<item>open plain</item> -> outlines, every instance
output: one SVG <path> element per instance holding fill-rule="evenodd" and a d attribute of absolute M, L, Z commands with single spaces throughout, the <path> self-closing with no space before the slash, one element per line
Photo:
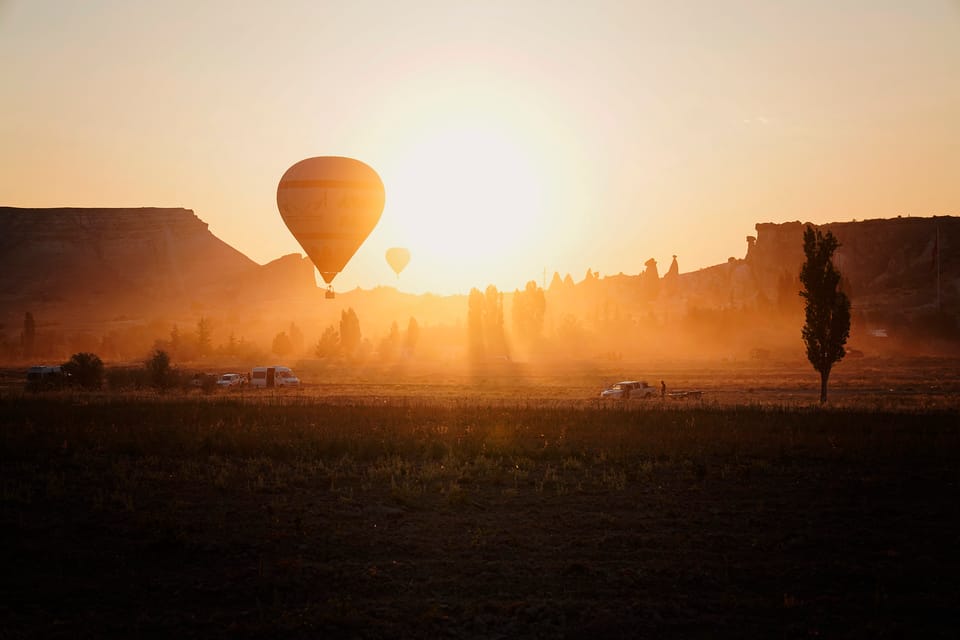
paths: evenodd
<path fill-rule="evenodd" d="M 23 393 L 21 371 L 4 371 L 0 396 L 0 606 L 4 637 L 425 637 L 954 637 L 960 573 L 960 370 L 955 360 L 866 360 L 844 362 L 833 372 L 829 404 L 817 405 L 817 380 L 808 365 L 748 362 L 563 365 L 535 372 L 523 364 L 502 363 L 475 370 L 372 368 L 345 372 L 318 365 L 297 368 L 306 385 L 297 392 L 165 393 L 134 391 Z M 702 400 L 599 401 L 599 389 L 622 378 L 666 379 L 668 390 L 702 390 Z"/>

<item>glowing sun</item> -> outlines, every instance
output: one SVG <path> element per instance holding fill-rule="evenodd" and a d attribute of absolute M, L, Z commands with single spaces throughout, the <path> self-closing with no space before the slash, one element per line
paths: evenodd
<path fill-rule="evenodd" d="M 507 258 L 537 240 L 536 235 L 543 220 L 543 184 L 536 166 L 518 138 L 496 128 L 479 126 L 459 126 L 439 129 L 419 138 L 405 150 L 388 186 L 388 208 L 408 237 L 414 255 L 428 255 L 438 260 L 455 260 L 462 264 Z"/>

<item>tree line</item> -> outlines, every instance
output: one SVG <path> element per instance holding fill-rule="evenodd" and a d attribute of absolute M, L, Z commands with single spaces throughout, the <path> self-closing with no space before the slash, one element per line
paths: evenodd
<path fill-rule="evenodd" d="M 832 260 L 839 243 L 829 230 L 825 233 L 808 225 L 803 236 L 805 260 L 799 273 L 800 295 L 804 302 L 804 320 L 801 335 L 808 359 L 821 377 L 821 402 L 826 400 L 828 379 L 833 366 L 845 356 L 851 318 L 848 285 Z M 353 308 L 342 310 L 338 325 L 328 325 L 311 351 L 319 359 L 342 358 L 350 360 L 369 357 L 374 351 L 384 360 L 412 357 L 421 338 L 421 329 L 416 319 L 411 316 L 404 331 L 395 320 L 376 348 L 362 336 L 359 317 Z M 231 333 L 226 342 L 215 348 L 213 344 L 214 327 L 210 318 L 201 315 L 193 332 L 182 332 L 175 323 L 166 338 L 155 340 L 151 357 L 146 363 L 143 384 L 159 388 L 173 386 L 174 371 L 170 364 L 171 359 L 186 361 L 220 355 L 252 357 L 250 345 Z M 484 291 L 472 287 L 467 298 L 467 353 L 470 360 L 511 359 L 511 346 L 504 325 L 504 294 L 490 284 Z M 513 292 L 510 313 L 512 327 L 511 338 L 527 347 L 542 345 L 547 311 L 546 291 L 530 280 L 524 288 Z M 91 350 L 83 350 L 74 354 L 63 366 L 75 383 L 84 388 L 99 388 L 103 379 L 103 361 Z M 304 352 L 304 334 L 292 321 L 287 328 L 277 333 L 271 342 L 271 353 L 282 358 Z M 25 312 L 19 343 L 20 354 L 27 359 L 39 353 L 37 322 L 31 312 Z M 568 314 L 554 328 L 555 335 L 569 344 L 581 345 L 586 334 L 577 318 Z M 646 295 L 656 295 L 656 287 L 664 286 L 657 273 L 655 261 L 649 260 L 640 279 Z M 602 315 L 607 325 L 632 322 L 607 304 Z M 778 283 L 779 297 L 785 298 L 797 281 L 788 274 L 782 274 Z M 708 324 L 721 327 L 721 320 L 712 316 L 702 319 Z M 666 276 L 677 276 L 676 258 Z M 695 320 L 699 316 L 696 308 L 688 311 L 689 320 Z M 555 273 L 553 285 L 567 287 Z M 598 278 L 588 270 L 587 281 L 594 282 Z"/>

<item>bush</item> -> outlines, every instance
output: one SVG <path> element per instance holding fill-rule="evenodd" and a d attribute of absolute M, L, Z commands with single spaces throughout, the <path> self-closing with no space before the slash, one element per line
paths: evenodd
<path fill-rule="evenodd" d="M 104 366 L 102 361 L 97 355 L 87 352 L 82 352 L 72 355 L 70 360 L 62 365 L 63 371 L 72 378 L 72 381 L 84 389 L 92 390 L 101 388 L 104 376 Z"/>
<path fill-rule="evenodd" d="M 155 388 L 164 390 L 172 387 L 176 385 L 178 376 L 176 371 L 170 365 L 170 359 L 169 355 L 166 351 L 157 349 L 152 355 L 149 360 L 145 363 L 149 384 Z"/>

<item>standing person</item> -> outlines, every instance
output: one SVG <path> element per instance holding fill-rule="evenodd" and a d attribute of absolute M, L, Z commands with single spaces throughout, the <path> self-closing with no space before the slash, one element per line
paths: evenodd
<path fill-rule="evenodd" d="M 661 379 L 661 398 L 665 398 L 666 392 L 666 388 L 665 381 Z"/>

